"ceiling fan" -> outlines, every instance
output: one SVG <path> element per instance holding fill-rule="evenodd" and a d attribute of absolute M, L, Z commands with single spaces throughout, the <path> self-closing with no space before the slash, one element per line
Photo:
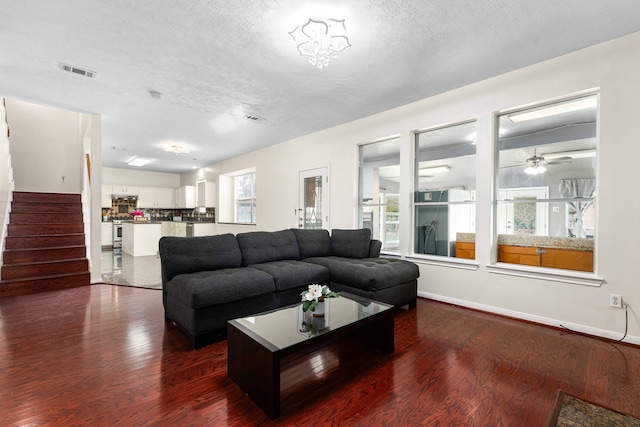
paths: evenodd
<path fill-rule="evenodd" d="M 595 149 L 581 150 L 543 154 L 537 155 L 537 149 L 534 149 L 533 156 L 526 159 L 519 164 L 506 167 L 519 167 L 526 166 L 524 172 L 529 175 L 538 175 L 544 173 L 547 165 L 563 164 L 568 163 L 572 163 L 574 159 L 582 158 L 595 157 Z"/>

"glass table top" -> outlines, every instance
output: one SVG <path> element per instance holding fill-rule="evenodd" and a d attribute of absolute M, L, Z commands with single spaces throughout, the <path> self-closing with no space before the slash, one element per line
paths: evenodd
<path fill-rule="evenodd" d="M 393 308 L 393 306 L 344 293 L 341 293 L 339 298 L 325 299 L 325 317 L 314 317 L 310 311 L 302 312 L 302 303 L 273 311 L 244 318 L 236 319 L 231 321 L 272 344 L 279 349 L 283 349 L 353 323 L 376 314 Z"/>

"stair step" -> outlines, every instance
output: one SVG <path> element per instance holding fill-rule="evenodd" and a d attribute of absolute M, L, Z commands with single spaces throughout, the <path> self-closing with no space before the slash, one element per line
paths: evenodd
<path fill-rule="evenodd" d="M 82 202 L 81 195 L 74 193 L 54 193 L 32 192 L 13 191 L 12 202 L 41 202 L 46 203 L 81 204 Z"/>
<path fill-rule="evenodd" d="M 57 213 L 53 212 L 41 213 L 18 213 L 11 211 L 9 224 L 74 224 L 83 223 L 83 213 Z"/>
<path fill-rule="evenodd" d="M 7 227 L 7 236 L 12 236 L 19 237 L 39 235 L 64 234 L 83 233 L 84 231 L 84 224 L 80 223 L 81 224 L 13 224 L 9 223 Z"/>
<path fill-rule="evenodd" d="M 53 276 L 61 274 L 75 273 L 87 271 L 89 266 L 86 258 L 73 259 L 58 261 L 53 261 L 35 262 L 7 265 L 3 265 L 1 269 L 1 277 L 3 281 L 8 281 L 33 277 L 40 277 Z"/>
<path fill-rule="evenodd" d="M 21 294 L 60 289 L 90 285 L 90 273 L 86 271 L 75 273 L 54 275 L 43 277 L 34 277 L 18 280 L 4 281 L 0 281 L 0 296 L 19 295 Z"/>
<path fill-rule="evenodd" d="M 19 294 L 90 285 L 89 261 L 86 256 L 81 194 L 53 193 L 13 192 L 3 260 L 4 263 L 0 269 L 0 296 Z"/>
<path fill-rule="evenodd" d="M 4 265 L 20 264 L 59 260 L 69 260 L 82 258 L 86 256 L 86 250 L 84 245 L 78 245 L 76 246 L 50 247 L 46 248 L 34 248 L 10 250 L 5 250 L 3 258 Z"/>
<path fill-rule="evenodd" d="M 52 248 L 66 246 L 70 246 L 85 245 L 85 237 L 83 233 L 71 233 L 69 234 L 37 235 L 35 236 L 7 236 L 5 242 L 6 250 L 28 249 L 39 248 Z"/>
<path fill-rule="evenodd" d="M 11 204 L 11 212 L 14 213 L 78 213 L 82 212 L 82 205 L 77 203 L 61 203 L 39 202 L 17 202 L 13 201 Z"/>

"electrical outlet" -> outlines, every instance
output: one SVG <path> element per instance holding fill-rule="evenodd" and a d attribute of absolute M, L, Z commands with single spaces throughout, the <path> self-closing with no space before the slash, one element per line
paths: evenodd
<path fill-rule="evenodd" d="M 622 299 L 621 295 L 617 294 L 610 294 L 610 307 L 615 308 L 622 308 Z"/>

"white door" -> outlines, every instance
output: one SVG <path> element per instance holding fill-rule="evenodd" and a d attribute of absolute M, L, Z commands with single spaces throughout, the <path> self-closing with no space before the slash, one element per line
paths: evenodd
<path fill-rule="evenodd" d="M 315 169 L 302 171 L 299 172 L 299 193 L 298 224 L 299 228 L 310 229 L 325 229 L 329 230 L 329 201 L 328 168 L 323 167 Z"/>

